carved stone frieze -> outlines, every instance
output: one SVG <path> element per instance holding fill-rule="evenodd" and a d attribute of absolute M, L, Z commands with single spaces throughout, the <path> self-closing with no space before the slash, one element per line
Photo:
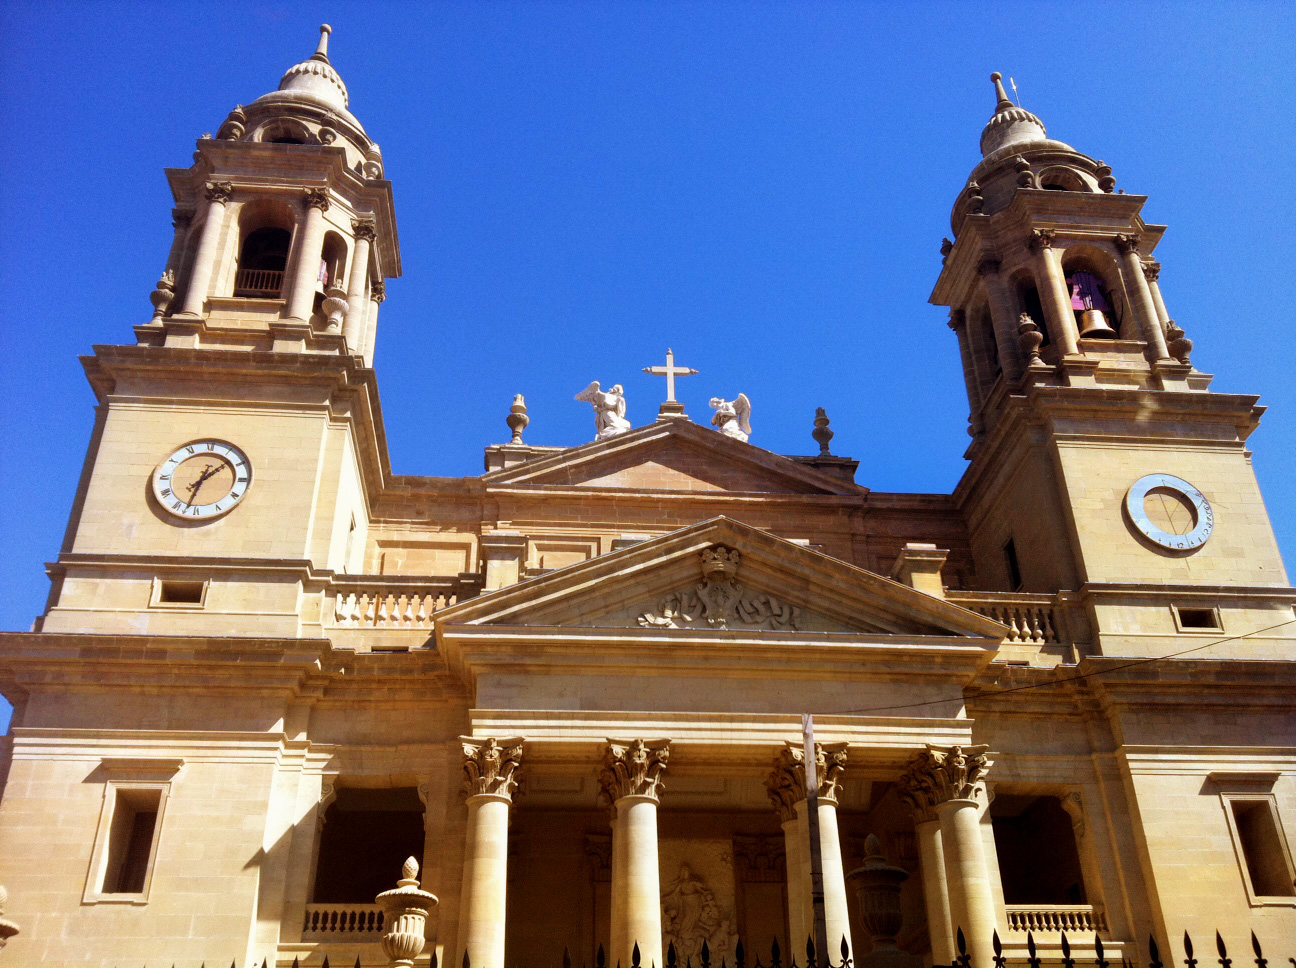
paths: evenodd
<path fill-rule="evenodd" d="M 609 739 L 604 755 L 603 768 L 600 774 L 599 804 L 609 806 L 626 796 L 644 796 L 658 799 L 663 788 L 662 778 L 669 760 L 670 740 L 621 740 Z"/>
<path fill-rule="evenodd" d="M 930 747 L 914 756 L 898 783 L 896 792 L 913 807 L 917 822 L 936 819 L 935 808 L 951 799 L 974 799 L 986 796 L 985 777 L 993 761 L 989 759 L 986 746 L 965 747 L 954 746 L 947 749 Z"/>
<path fill-rule="evenodd" d="M 714 889 L 701 874 L 695 872 L 690 863 L 682 863 L 676 876 L 670 883 L 665 884 L 661 894 L 663 943 L 675 949 L 677 963 L 690 964 L 702 957 L 703 946 L 718 954 L 731 950 L 736 939 L 733 935 L 734 920 L 732 911 L 723 906 Z"/>
<path fill-rule="evenodd" d="M 797 630 L 801 610 L 767 594 L 750 592 L 735 579 L 742 559 L 739 551 L 722 546 L 716 546 L 700 552 L 702 580 L 693 587 L 675 591 L 660 600 L 655 610 L 642 613 L 637 617 L 638 625 L 645 627 L 678 628 L 760 628 L 780 630 Z"/>
<path fill-rule="evenodd" d="M 511 797 L 517 782 L 517 771 L 520 766 L 524 740 L 518 736 L 499 740 L 492 737 L 482 739 L 470 737 L 460 737 L 463 750 L 463 762 L 464 774 L 463 791 L 466 796 L 493 795 Z"/>
<path fill-rule="evenodd" d="M 767 793 L 782 823 L 794 818 L 794 804 L 806 799 L 807 783 L 803 749 L 789 742 L 777 755 L 774 766 L 766 781 Z M 816 763 L 817 797 L 837 803 L 839 783 L 846 766 L 848 743 L 819 744 L 815 743 Z"/>

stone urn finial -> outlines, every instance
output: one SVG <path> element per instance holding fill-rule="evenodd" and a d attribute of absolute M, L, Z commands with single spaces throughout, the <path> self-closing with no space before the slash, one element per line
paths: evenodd
<path fill-rule="evenodd" d="M 8 898 L 8 893 L 4 887 L 0 885 L 0 949 L 4 948 L 8 940 L 20 933 L 18 925 L 13 922 L 3 918 L 4 909 Z"/>
<path fill-rule="evenodd" d="M 865 841 L 865 856 L 863 865 L 850 872 L 847 877 L 854 885 L 860 905 L 861 919 L 874 940 L 874 951 L 857 962 L 861 968 L 906 968 L 914 962 L 914 957 L 898 949 L 894 941 L 901 929 L 903 918 L 900 896 L 901 884 L 910 876 L 904 869 L 890 865 L 883 853 L 879 839 L 875 834 L 870 834 Z"/>
<path fill-rule="evenodd" d="M 830 420 L 826 414 L 825 408 L 819 407 L 816 411 L 812 436 L 820 448 L 819 457 L 827 457 L 832 456 L 829 449 L 830 442 L 835 435 L 829 426 Z"/>
<path fill-rule="evenodd" d="M 403 864 L 397 888 L 380 894 L 374 899 L 384 912 L 384 932 L 381 942 L 384 951 L 389 958 L 392 968 L 412 968 L 414 960 L 424 949 L 426 923 L 429 913 L 438 902 L 437 896 L 419 889 L 419 864 L 412 855 Z"/>
<path fill-rule="evenodd" d="M 155 289 L 150 295 L 150 300 L 154 308 L 152 323 L 159 324 L 175 296 L 174 273 L 172 269 L 167 268 L 158 281 Z"/>
<path fill-rule="evenodd" d="M 326 333 L 340 333 L 342 320 L 349 308 L 345 291 L 336 287 L 332 287 L 326 290 L 325 298 L 322 302 L 321 307 L 327 319 Z"/>
<path fill-rule="evenodd" d="M 523 445 L 522 433 L 529 424 L 530 420 L 524 398 L 522 394 L 516 394 L 505 422 L 513 435 L 509 444 L 519 446 Z"/>

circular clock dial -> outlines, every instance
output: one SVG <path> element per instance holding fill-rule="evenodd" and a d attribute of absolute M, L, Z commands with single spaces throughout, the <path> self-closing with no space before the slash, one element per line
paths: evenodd
<path fill-rule="evenodd" d="M 1126 509 L 1135 528 L 1150 541 L 1162 547 L 1173 550 L 1193 550 L 1202 546 L 1213 532 L 1214 524 L 1213 510 L 1203 494 L 1196 487 L 1181 479 L 1167 474 L 1153 474 L 1141 478 L 1132 485 L 1126 495 Z"/>
<path fill-rule="evenodd" d="M 252 469 L 247 457 L 237 448 L 225 442 L 213 440 L 200 440 L 181 446 L 163 462 L 153 475 L 153 491 L 160 505 L 171 514 L 188 519 L 210 519 L 227 513 L 243 499 L 251 483 Z"/>

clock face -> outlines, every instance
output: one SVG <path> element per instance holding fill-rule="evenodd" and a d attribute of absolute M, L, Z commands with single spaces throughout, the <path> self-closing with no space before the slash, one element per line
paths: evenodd
<path fill-rule="evenodd" d="M 221 516 L 231 510 L 243 499 L 252 481 L 252 468 L 246 456 L 237 447 L 218 440 L 199 440 L 180 447 L 164 461 L 154 473 L 152 482 L 154 495 L 161 506 L 172 515 L 190 520 L 205 520 Z"/>
<path fill-rule="evenodd" d="M 1125 503 L 1131 522 L 1142 535 L 1160 547 L 1178 551 L 1194 550 L 1203 546 L 1215 528 L 1213 511 L 1202 492 L 1182 479 L 1167 474 L 1153 474 L 1142 477 L 1132 485 L 1127 493 Z"/>

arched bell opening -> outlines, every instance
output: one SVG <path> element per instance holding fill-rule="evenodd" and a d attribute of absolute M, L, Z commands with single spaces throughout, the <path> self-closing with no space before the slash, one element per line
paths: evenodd
<path fill-rule="evenodd" d="M 983 293 L 972 305 L 967 313 L 968 332 L 979 393 L 979 398 L 982 402 L 988 398 L 995 384 L 1002 374 L 1003 368 L 998 349 L 988 299 Z"/>
<path fill-rule="evenodd" d="M 1022 314 L 1029 315 L 1044 338 L 1040 349 L 1048 347 L 1054 342 L 1044 311 L 1036 279 L 1028 270 L 1023 269 L 1012 276 L 1010 283 L 1016 299 L 1016 319 Z"/>
<path fill-rule="evenodd" d="M 281 294 L 290 251 L 295 223 L 291 210 L 281 202 L 264 199 L 251 202 L 242 207 L 239 220 L 240 247 L 234 286 L 234 296 L 248 298 L 278 298 Z"/>
<path fill-rule="evenodd" d="M 277 119 L 262 126 L 257 132 L 256 139 L 263 143 L 298 145 L 310 144 L 312 139 L 310 130 L 302 123 L 288 119 Z"/>
<path fill-rule="evenodd" d="M 1086 246 L 1068 247 L 1064 254 L 1062 264 L 1072 311 L 1075 315 L 1077 330 L 1081 339 L 1099 339 L 1138 338 L 1123 332 L 1122 320 L 1127 316 L 1116 298 L 1121 288 L 1112 283 L 1119 278 L 1117 267 L 1102 251 Z"/>
<path fill-rule="evenodd" d="M 1042 170 L 1037 174 L 1041 189 L 1052 191 L 1095 192 L 1096 186 L 1089 185 L 1081 175 L 1073 169 L 1061 166 L 1053 166 Z"/>
<path fill-rule="evenodd" d="M 348 249 L 346 240 L 336 232 L 330 231 L 325 234 L 318 268 L 313 305 L 313 313 L 327 315 L 324 302 L 329 290 L 344 288 Z"/>

